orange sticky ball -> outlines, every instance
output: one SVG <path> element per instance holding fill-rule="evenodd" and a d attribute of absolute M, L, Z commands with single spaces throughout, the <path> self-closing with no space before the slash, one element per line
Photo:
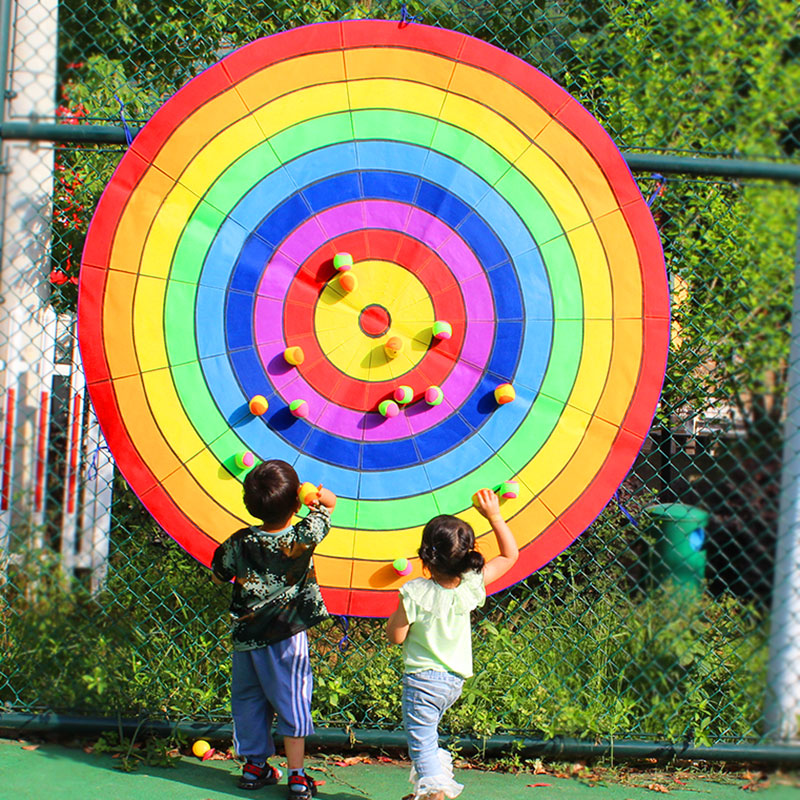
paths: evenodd
<path fill-rule="evenodd" d="M 513 386 L 509 383 L 505 383 L 496 387 L 494 391 L 495 400 L 500 405 L 512 402 L 516 398 L 516 393 Z"/>
<path fill-rule="evenodd" d="M 298 497 L 303 505 L 309 505 L 318 500 L 318 488 L 309 482 L 303 482 L 298 490 Z"/>
<path fill-rule="evenodd" d="M 339 283 L 342 289 L 346 292 L 351 292 L 357 288 L 358 282 L 355 274 L 351 271 L 340 273 L 339 279 Z"/>
<path fill-rule="evenodd" d="M 289 365 L 298 366 L 304 362 L 304 352 L 302 348 L 298 346 L 293 346 L 285 349 L 284 352 L 284 358 Z"/>
<path fill-rule="evenodd" d="M 384 345 L 384 350 L 388 358 L 394 358 L 403 350 L 403 340 L 397 336 L 393 336 L 388 339 Z"/>
<path fill-rule="evenodd" d="M 256 395 L 251 398 L 249 402 L 249 407 L 250 413 L 256 416 L 264 415 L 268 409 L 268 402 L 264 396 L 260 395 Z"/>

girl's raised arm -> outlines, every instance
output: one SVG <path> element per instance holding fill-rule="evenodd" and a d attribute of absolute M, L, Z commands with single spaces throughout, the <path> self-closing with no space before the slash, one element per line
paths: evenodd
<path fill-rule="evenodd" d="M 484 584 L 489 585 L 508 571 L 516 563 L 519 553 L 517 543 L 500 510 L 499 499 L 495 493 L 488 489 L 482 489 L 477 493 L 478 509 L 488 520 L 497 539 L 500 554 L 487 562 L 483 568 Z"/>

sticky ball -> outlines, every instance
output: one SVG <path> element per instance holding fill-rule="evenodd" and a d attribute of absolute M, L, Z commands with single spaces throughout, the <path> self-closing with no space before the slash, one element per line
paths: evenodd
<path fill-rule="evenodd" d="M 412 387 L 405 385 L 401 385 L 396 388 L 393 394 L 395 401 L 401 404 L 406 404 L 410 402 L 414 399 L 414 393 Z"/>
<path fill-rule="evenodd" d="M 316 486 L 309 482 L 303 482 L 298 489 L 298 497 L 303 504 L 308 506 L 319 499 L 318 490 Z"/>
<path fill-rule="evenodd" d="M 438 406 L 443 402 L 444 396 L 442 389 L 439 386 L 433 385 L 427 388 L 424 395 L 425 402 L 431 406 Z"/>
<path fill-rule="evenodd" d="M 294 346 L 284 349 L 284 358 L 287 363 L 294 366 L 298 366 L 304 362 L 305 356 L 303 349 L 298 346 Z"/>
<path fill-rule="evenodd" d="M 384 345 L 384 350 L 388 358 L 394 358 L 403 350 L 403 341 L 400 337 L 394 336 L 388 339 Z"/>
<path fill-rule="evenodd" d="M 412 566 L 408 559 L 404 558 L 398 558 L 393 562 L 392 566 L 396 573 L 400 576 L 404 576 L 410 574 L 412 570 Z"/>
<path fill-rule="evenodd" d="M 250 450 L 235 454 L 235 463 L 239 469 L 247 469 L 255 465 L 255 456 Z"/>
<path fill-rule="evenodd" d="M 192 753 L 197 757 L 202 759 L 208 752 L 212 750 L 211 745 L 206 741 L 201 739 L 195 741 L 192 746 Z"/>
<path fill-rule="evenodd" d="M 342 252 L 334 255 L 333 264 L 335 269 L 342 272 L 350 270 L 353 265 L 353 258 L 350 253 Z"/>
<path fill-rule="evenodd" d="M 449 322 L 441 320 L 435 320 L 433 327 L 433 336 L 436 338 L 441 340 L 450 339 L 452 335 L 452 327 Z"/>
<path fill-rule="evenodd" d="M 250 400 L 248 405 L 251 414 L 258 416 L 263 415 L 268 409 L 268 402 L 264 396 L 260 395 L 255 395 Z"/>
<path fill-rule="evenodd" d="M 357 278 L 353 272 L 349 271 L 347 272 L 342 272 L 339 277 L 339 284 L 343 291 L 348 292 L 352 292 L 357 288 L 358 284 Z"/>
<path fill-rule="evenodd" d="M 305 400 L 297 399 L 290 402 L 289 409 L 292 415 L 298 418 L 306 418 L 309 414 L 309 405 Z"/>
<path fill-rule="evenodd" d="M 495 493 L 500 497 L 504 499 L 516 499 L 519 495 L 519 483 L 516 481 L 507 481 L 504 482 L 494 489 Z"/>
<path fill-rule="evenodd" d="M 382 416 L 389 418 L 396 417 L 399 413 L 399 406 L 392 400 L 384 400 L 379 404 L 378 409 Z"/>
<path fill-rule="evenodd" d="M 495 400 L 500 405 L 512 402 L 516 398 L 516 393 L 513 387 L 510 383 L 505 383 L 496 387 L 494 391 Z"/>

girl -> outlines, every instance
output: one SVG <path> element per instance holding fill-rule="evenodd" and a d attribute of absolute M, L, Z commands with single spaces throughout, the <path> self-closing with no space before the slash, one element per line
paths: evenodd
<path fill-rule="evenodd" d="M 440 800 L 457 797 L 464 787 L 454 781 L 451 755 L 438 747 L 438 725 L 444 713 L 460 696 L 464 680 L 472 675 L 470 612 L 485 601 L 485 586 L 499 578 L 513 566 L 519 556 L 516 542 L 500 511 L 498 496 L 489 489 L 481 489 L 476 496 L 480 512 L 488 519 L 499 545 L 499 555 L 487 562 L 475 548 L 475 535 L 469 524 L 454 516 L 440 515 L 428 522 L 423 531 L 419 555 L 425 570 L 430 576 L 411 580 L 401 588 L 399 606 L 387 621 L 387 635 L 391 643 L 403 645 L 404 667 L 402 709 L 410 756 L 413 763 L 410 780 L 415 783 L 414 800 Z"/>

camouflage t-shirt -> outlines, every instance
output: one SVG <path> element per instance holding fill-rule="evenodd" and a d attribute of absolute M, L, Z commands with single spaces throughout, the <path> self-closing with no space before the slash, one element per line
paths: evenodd
<path fill-rule="evenodd" d="M 212 570 L 221 581 L 234 581 L 230 609 L 234 650 L 252 650 L 283 640 L 322 621 L 328 615 L 316 579 L 312 556 L 316 545 L 323 540 L 330 528 L 330 510 L 320 505 L 296 524 L 278 532 L 266 532 L 257 527 L 242 528 L 219 546 L 213 555 Z"/>

